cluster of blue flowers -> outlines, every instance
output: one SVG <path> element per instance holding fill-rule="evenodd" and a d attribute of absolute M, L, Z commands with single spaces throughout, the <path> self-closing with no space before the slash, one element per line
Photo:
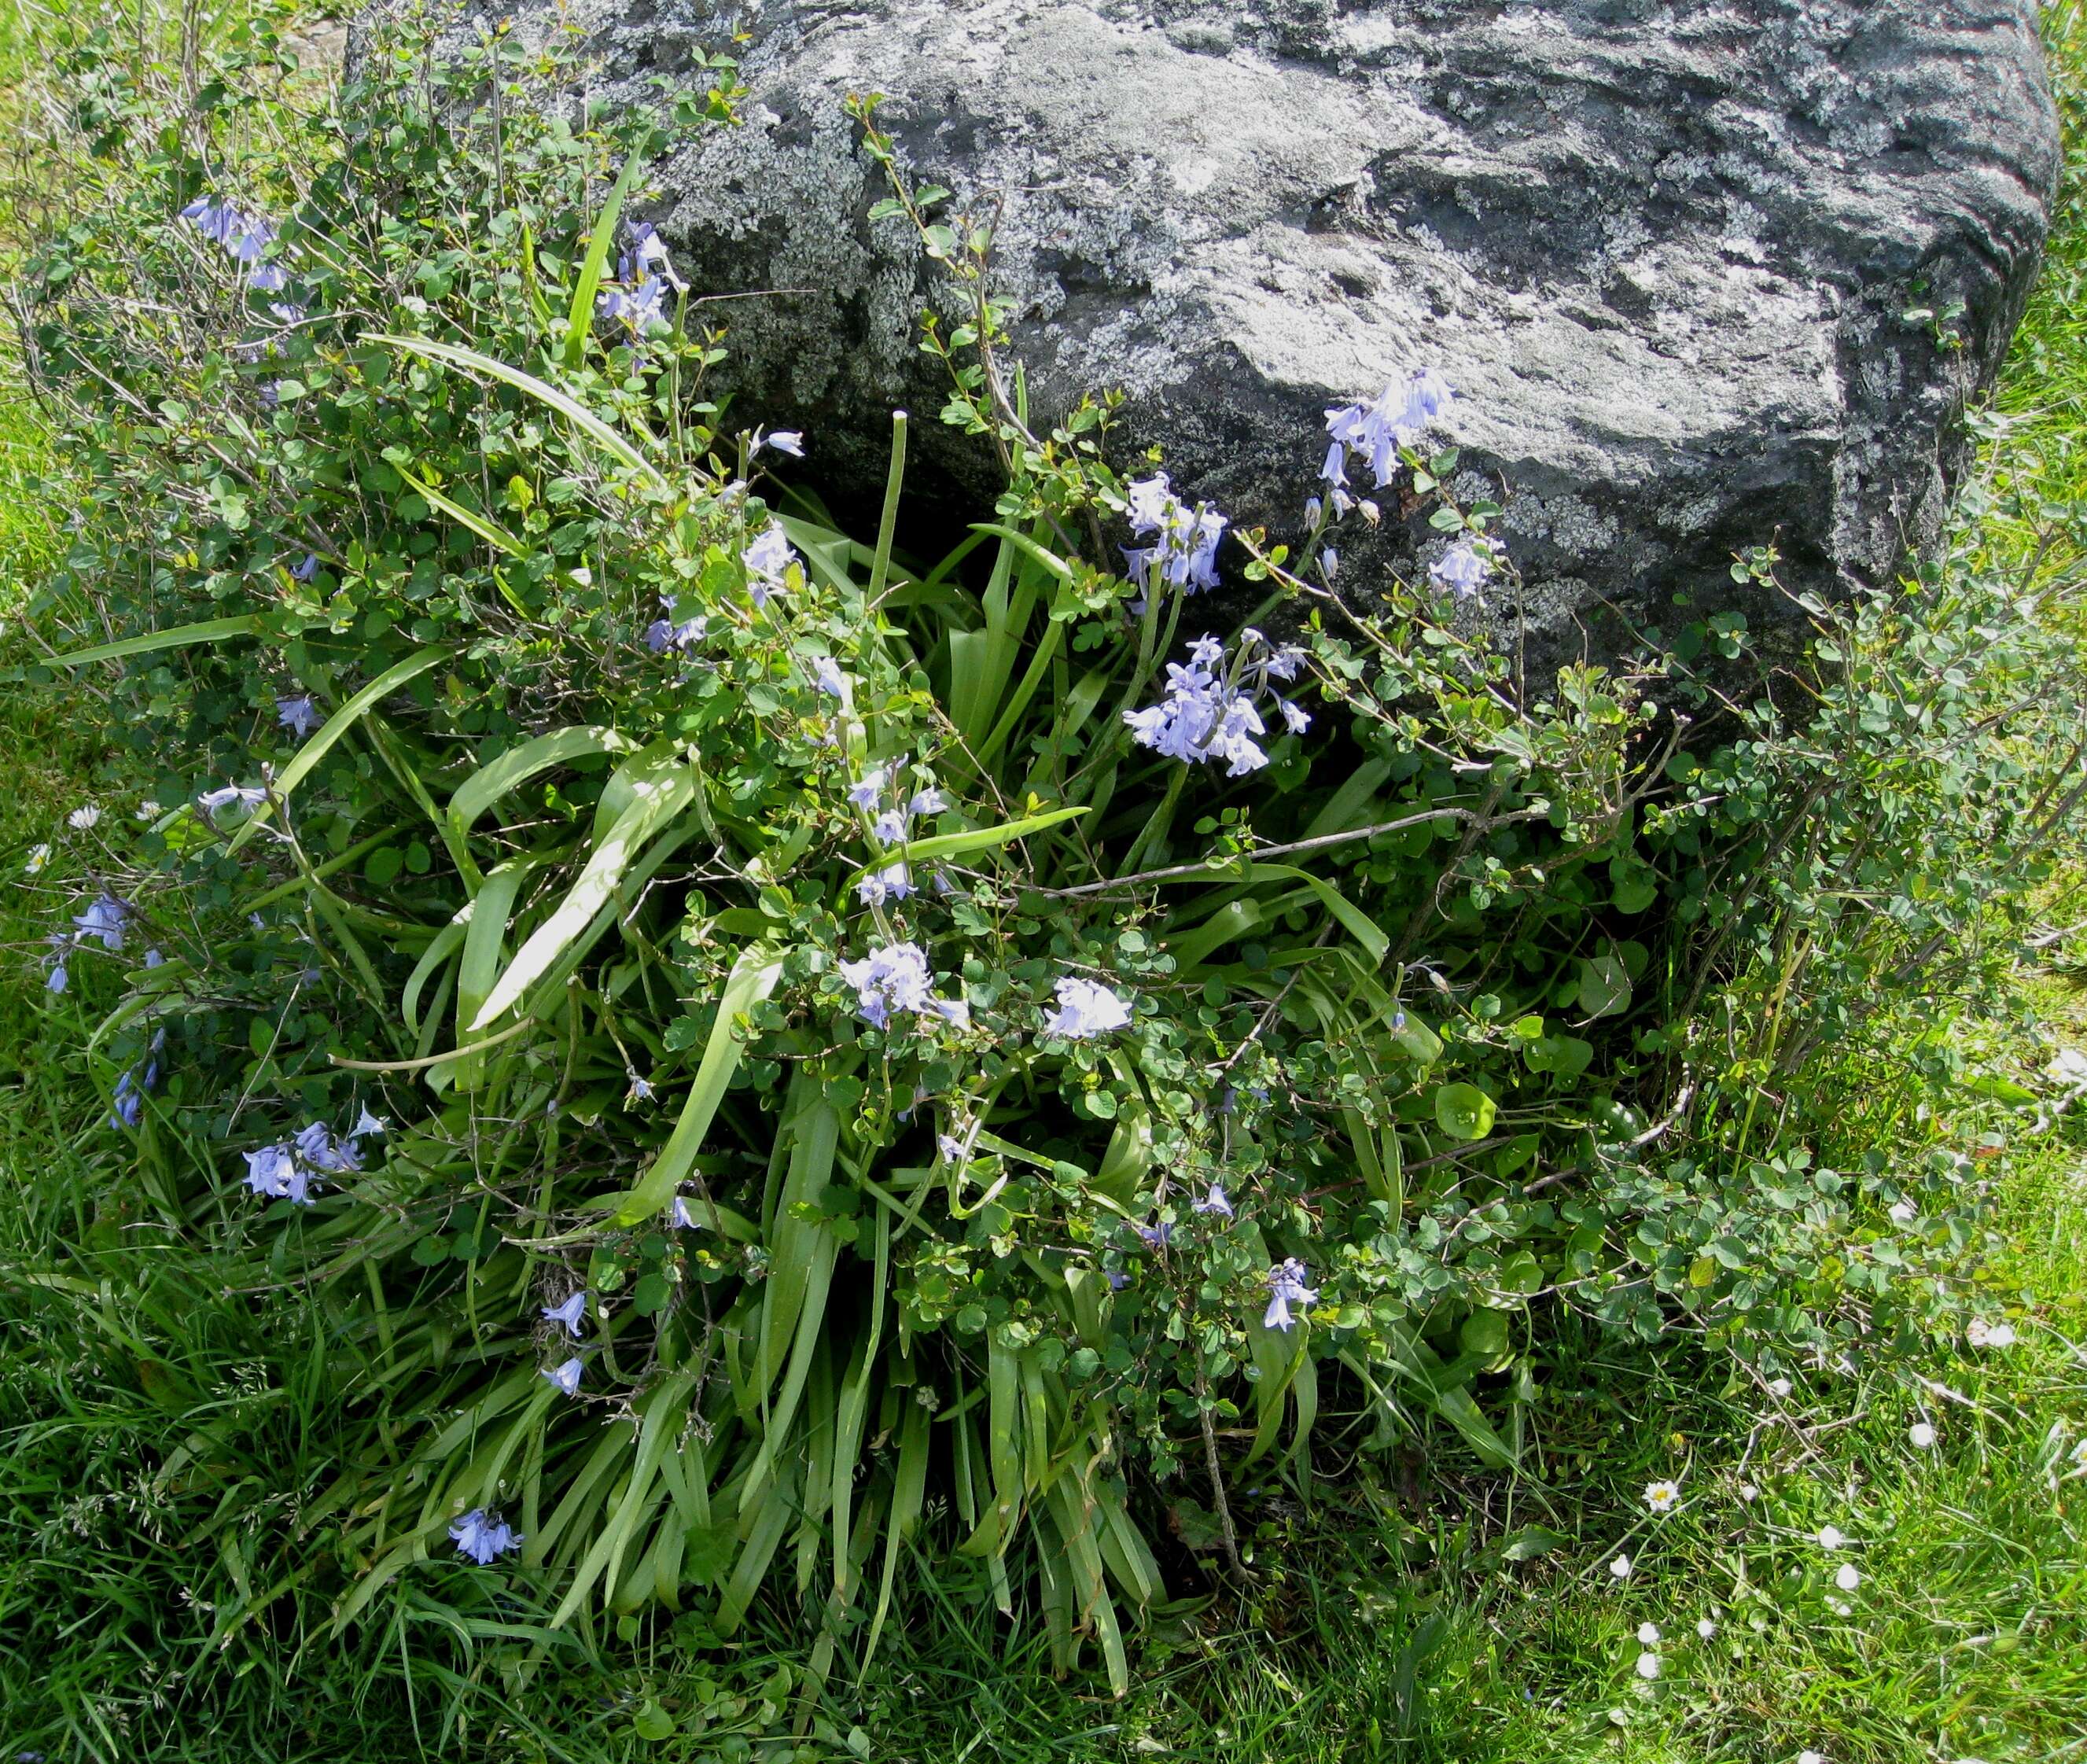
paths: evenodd
<path fill-rule="evenodd" d="M 484 1567 L 501 1555 L 518 1550 L 525 1540 L 495 1514 L 482 1508 L 473 1510 L 449 1527 L 449 1535 L 461 1554 Z"/>
<path fill-rule="evenodd" d="M 1343 513 L 1352 505 L 1346 471 L 1351 453 L 1368 468 L 1379 489 L 1389 487 L 1400 469 L 1399 449 L 1418 442 L 1428 425 L 1450 404 L 1453 395 L 1445 379 L 1432 369 L 1421 369 L 1389 383 L 1377 400 L 1335 408 L 1326 412 L 1326 429 L 1330 439 L 1321 473 L 1337 509 Z"/>
<path fill-rule="evenodd" d="M 302 1129 L 292 1138 L 245 1154 L 249 1172 L 244 1183 L 254 1193 L 273 1198 L 285 1198 L 299 1206 L 314 1205 L 313 1185 L 322 1177 L 360 1171 L 363 1167 L 362 1138 L 384 1134 L 387 1125 L 365 1108 L 348 1134 L 337 1137 L 322 1123 L 314 1121 Z"/>
<path fill-rule="evenodd" d="M 950 805 L 941 790 L 929 784 L 907 794 L 901 779 L 907 763 L 903 754 L 866 771 L 848 792 L 849 802 L 870 819 L 870 838 L 881 848 L 901 848 L 910 839 L 914 820 L 944 813 Z M 858 886 L 858 899 L 865 905 L 881 905 L 888 900 L 907 899 L 916 891 L 909 867 L 902 861 L 890 863 L 866 876 Z M 949 891 L 948 878 L 938 872 L 935 879 L 939 891 Z"/>
<path fill-rule="evenodd" d="M 839 964 L 841 976 L 856 993 L 858 1014 L 875 1028 L 886 1028 L 894 1013 L 933 1014 L 959 1027 L 967 1027 L 971 1020 L 969 1003 L 962 998 L 942 999 L 932 996 L 932 975 L 924 951 L 916 943 L 905 942 L 879 946 L 861 959 Z"/>
<path fill-rule="evenodd" d="M 273 296 L 288 288 L 288 273 L 280 263 L 266 260 L 266 254 L 278 237 L 278 229 L 271 221 L 209 198 L 198 198 L 181 211 L 181 217 L 192 222 L 207 239 L 220 246 L 236 263 L 248 267 L 248 286 L 256 293 Z M 305 317 L 305 309 L 293 303 L 271 300 L 269 310 L 284 323 L 294 322 Z"/>
<path fill-rule="evenodd" d="M 1122 548 L 1129 579 L 1150 587 L 1155 573 L 1159 583 L 1193 593 L 1217 587 L 1216 553 L 1228 523 L 1226 516 L 1206 506 L 1189 507 L 1175 495 L 1167 473 L 1159 472 L 1128 485 L 1129 519 L 1133 536 L 1152 540 L 1146 546 Z"/>
<path fill-rule="evenodd" d="M 163 1027 L 154 1032 L 143 1068 L 134 1066 L 121 1074 L 115 1087 L 109 1125 L 126 1130 L 135 1128 L 141 1117 L 144 1096 L 156 1088 L 161 1073 L 160 1058 L 164 1045 L 165 1031 Z"/>
<path fill-rule="evenodd" d="M 64 993 L 70 982 L 69 962 L 71 951 L 92 942 L 111 953 L 121 953 L 126 946 L 126 927 L 132 910 L 127 904 L 105 891 L 72 919 L 72 932 L 54 931 L 45 939 L 52 946 L 45 984 L 50 993 Z M 154 955 L 148 953 L 147 966 L 159 965 Z"/>
<path fill-rule="evenodd" d="M 651 223 L 638 222 L 628 228 L 631 248 L 619 255 L 617 274 L 620 286 L 604 290 L 596 297 L 597 315 L 625 323 L 634 332 L 642 332 L 650 323 L 665 321 L 665 299 L 668 292 L 685 295 L 689 286 L 672 267 L 666 246 Z"/>
<path fill-rule="evenodd" d="M 1206 634 L 1193 644 L 1188 664 L 1168 664 L 1167 690 L 1158 703 L 1123 714 L 1138 744 L 1184 762 L 1224 761 L 1229 777 L 1243 776 L 1268 764 L 1268 755 L 1257 740 L 1267 732 L 1256 699 L 1268 692 L 1288 732 L 1301 734 L 1310 726 L 1310 715 L 1272 690 L 1270 681 L 1289 682 L 1297 677 L 1304 652 L 1294 646 L 1273 646 L 1261 633 L 1248 628 L 1229 660 L 1220 642 Z"/>

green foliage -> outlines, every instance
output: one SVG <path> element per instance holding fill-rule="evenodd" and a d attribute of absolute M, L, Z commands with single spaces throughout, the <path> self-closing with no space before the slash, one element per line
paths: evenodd
<path fill-rule="evenodd" d="M 54 858 L 49 883 L 131 903 L 125 963 L 77 950 L 52 1014 L 106 1094 L 152 1064 L 128 1169 L 80 1196 L 94 1228 L 36 1246 L 44 1304 L 91 1308 L 105 1284 L 180 1305 L 191 1261 L 301 1342 L 315 1412 L 288 1484 L 185 1448 L 178 1491 L 214 1503 L 183 1547 L 232 1548 L 240 1565 L 207 1645 L 284 1622 L 325 1647 L 446 1623 L 479 1671 L 520 1677 L 578 1647 L 661 1631 L 712 1648 L 761 1623 L 765 1588 L 811 1635 L 809 1685 L 866 1671 L 916 1553 L 1040 1625 L 1061 1667 L 1090 1639 L 1119 1690 L 1131 1678 L 1123 1622 L 1239 1546 L 1227 1484 L 1311 1482 L 1314 1432 L 1395 1450 L 1423 1429 L 1495 1468 L 1526 1467 L 1535 1368 L 1571 1309 L 1649 1338 L 1680 1325 L 1774 1369 L 1797 1350 L 1902 1339 L 1953 1305 L 1978 1236 L 1963 1160 L 1825 1170 L 1775 1123 L 1807 1053 L 1931 1014 L 1923 1080 L 1954 1082 L 1948 1015 L 2000 954 L 1963 936 L 1991 922 L 1999 885 L 2064 831 L 2077 756 L 2048 640 L 2004 579 L 1948 579 L 1829 618 L 1810 676 L 1757 703 L 1691 664 L 1742 656 L 1743 632 L 1716 622 L 1627 673 L 1568 669 L 1540 703 L 1512 703 L 1500 664 L 1404 583 L 1358 621 L 1325 587 L 1322 520 L 1296 552 L 1248 534 L 1246 577 L 1300 651 L 1236 633 L 1229 664 L 1278 733 L 1244 778 L 1157 755 L 1131 735 L 1202 610 L 1162 581 L 1122 579 L 1105 533 L 1125 507 L 1103 401 L 1032 429 L 985 290 L 990 240 L 904 186 L 874 224 L 912 227 L 975 297 L 938 344 L 953 369 L 951 417 L 1008 463 L 1000 504 L 938 558 L 895 549 L 904 425 L 875 543 L 850 535 L 705 395 L 719 337 L 593 314 L 619 201 L 642 207 L 641 143 L 731 121 L 732 79 L 676 117 L 558 122 L 559 67 L 493 37 L 442 66 L 414 26 L 379 41 L 338 109 L 304 113 L 270 85 L 265 22 L 178 88 L 94 36 L 66 68 L 99 182 L 33 267 L 25 334 L 92 512 L 40 612 L 71 652 L 35 679 L 94 681 L 149 787 Z M 301 1206 L 242 1192 L 240 1157 L 373 1105 L 394 1125 Z M 180 211 L 198 198 L 276 215 L 283 288 L 262 291 Z M 945 1010 L 869 1011 L 843 963 L 914 944 Z M 498 1508 L 524 1536 L 519 1566 L 457 1566 L 446 1527 L 473 1508 Z M 1129 1004 L 1127 1026 L 1095 1037 L 1054 1032 L 1055 989 L 1072 976 Z M 1443 499 L 1451 459 L 1406 459 L 1436 525 L 1482 535 L 1490 512 Z M 579 1398 L 543 1376 L 574 1349 L 542 1309 L 586 1291 Z M 1314 1292 L 1287 1330 L 1265 1324 L 1273 1270 L 1295 1258 Z M 300 741 L 277 707 L 308 697 L 318 727 Z M 160 1387 L 186 1421 L 205 1379 Z M 1278 686 L 1312 718 L 1283 731 Z"/>

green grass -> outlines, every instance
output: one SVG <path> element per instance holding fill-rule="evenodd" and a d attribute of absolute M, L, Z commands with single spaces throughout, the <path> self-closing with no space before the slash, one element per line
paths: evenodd
<path fill-rule="evenodd" d="M 1483 1764 L 1786 1764 L 1809 1748 L 1837 1764 L 2087 1759 L 2087 1480 L 2070 1463 L 2087 1412 L 2087 1128 L 2068 1121 L 1995 1165 L 1995 1281 L 2022 1317 L 2016 1348 L 1819 1372 L 1783 1402 L 1685 1352 L 1624 1349 L 1594 1332 L 1569 1333 L 1537 1369 L 1535 1476 L 1467 1481 L 1425 1458 L 1331 1463 L 1317 1482 L 1238 1491 L 1257 1578 L 1240 1590 L 1176 1564 L 1184 1602 L 1151 1623 L 1132 1696 L 1048 1676 L 1035 1625 L 992 1619 L 950 1570 L 890 1637 L 868 1683 L 835 1690 L 806 1755 L 971 1764 L 1169 1758 L 1243 1764 L 1390 1759 Z M 457 1621 L 408 1592 L 352 1644 L 297 1630 L 287 1598 L 228 1626 L 221 1614 L 339 1450 L 322 1339 L 293 1294 L 223 1292 L 205 1253 L 137 1232 L 120 1199 L 129 1168 L 39 991 L 31 953 L 50 910 L 15 888 L 3 906 L 13 957 L 0 997 L 0 1753 L 32 1746 L 59 1759 L 406 1758 L 420 1747 L 497 1760 L 777 1758 L 787 1748 L 793 1640 L 779 1627 L 723 1651 L 696 1647 L 676 1628 L 579 1640 L 522 1678 L 489 1604 Z M 2049 267 L 2008 366 L 1985 459 L 1992 548 L 2025 557 L 2055 509 L 2068 539 L 2042 556 L 2046 582 L 2080 566 L 2087 489 L 2087 8 L 2072 0 L 2046 11 L 2069 129 L 2068 179 Z M 0 733 L 15 762 L 0 813 L 0 876 L 88 797 L 122 812 L 116 784 L 70 735 L 62 701 L 0 698 Z M 31 643 L 19 609 L 63 541 L 33 409 L 0 379 L 0 609 L 12 652 Z M 2068 982 L 2036 983 L 2057 1039 L 2087 1049 L 2087 1002 Z M 1655 1520 L 1638 1498 L 1646 1482 L 1671 1476 L 1684 1491 L 1679 1510 Z M 1666 1632 L 1656 1684 L 1633 1674 L 1645 1621 Z M 1908 1134 L 1887 1097 L 1859 1130 Z M 656 1744 L 633 1726 L 649 1702 L 672 1723 Z M 1864 1577 L 1852 1593 L 1829 1584 L 1842 1559 Z M 1835 1555 L 1816 1542 L 1828 1523 L 1852 1540 Z M 1505 1561 L 1501 1540 L 1517 1537 L 1543 1553 Z M 0 6 L 0 75 L 16 41 Z M 1920 1419 L 1938 1429 L 1931 1450 L 1908 1442 Z"/>

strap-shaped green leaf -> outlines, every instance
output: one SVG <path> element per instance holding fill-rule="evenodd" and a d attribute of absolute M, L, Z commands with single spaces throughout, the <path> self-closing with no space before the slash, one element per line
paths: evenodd
<path fill-rule="evenodd" d="M 642 849 L 694 801 L 695 775 L 685 764 L 668 761 L 655 763 L 634 782 L 633 800 L 604 837 L 596 844 L 574 886 L 547 920 L 523 945 L 469 1026 L 473 1032 L 485 1028 L 517 1004 L 612 896 L 620 879 Z"/>
<path fill-rule="evenodd" d="M 249 615 L 240 615 L 175 627 L 80 650 L 60 654 L 49 658 L 55 664 L 72 667 L 194 643 L 213 643 L 225 638 L 254 634 L 254 618 Z"/>
<path fill-rule="evenodd" d="M 741 951 L 728 978 L 696 1076 L 672 1134 L 647 1173 L 621 1202 L 617 1214 L 619 1223 L 632 1225 L 664 1211 L 690 1170 L 742 1057 L 745 1045 L 734 1031 L 735 1020 L 772 993 L 782 974 L 782 955 L 770 946 L 755 946 Z"/>
<path fill-rule="evenodd" d="M 356 693 L 311 737 L 275 781 L 274 795 L 277 801 L 285 801 L 359 719 L 383 698 L 446 660 L 451 651 L 445 646 L 430 645 L 405 658 Z M 230 841 L 228 851 L 237 851 L 271 814 L 274 804 L 263 802 Z"/>
<path fill-rule="evenodd" d="M 918 861 L 962 855 L 996 848 L 1048 829 L 1086 814 L 1090 810 L 1083 805 L 1056 809 L 1011 823 L 945 835 L 934 835 L 890 848 L 876 864 L 856 871 L 847 884 L 851 888 L 869 873 L 870 867 L 881 869 L 891 863 Z"/>
<path fill-rule="evenodd" d="M 584 357 L 585 344 L 592 327 L 595 296 L 612 241 L 615 226 L 632 182 L 644 160 L 647 139 L 632 142 L 623 165 L 592 233 L 570 308 L 562 352 L 563 365 L 569 369 L 578 369 Z"/>
<path fill-rule="evenodd" d="M 536 376 L 474 350 L 429 339 L 365 331 L 361 340 L 386 344 L 450 365 L 488 374 L 519 388 L 565 416 L 620 462 L 644 478 L 655 488 L 665 489 L 667 481 L 663 474 L 641 455 L 630 442 L 570 396 Z"/>
<path fill-rule="evenodd" d="M 475 772 L 454 793 L 447 807 L 450 819 L 460 831 L 467 831 L 495 802 L 545 771 L 595 754 L 635 753 L 638 744 L 612 728 L 579 724 L 553 731 L 510 748 Z"/>

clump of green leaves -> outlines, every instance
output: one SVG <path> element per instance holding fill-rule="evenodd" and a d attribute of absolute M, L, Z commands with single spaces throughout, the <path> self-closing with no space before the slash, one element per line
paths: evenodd
<path fill-rule="evenodd" d="M 126 903 L 125 946 L 65 994 L 104 1076 L 162 1061 L 134 1130 L 149 1205 L 134 1224 L 177 1256 L 202 1237 L 324 1320 L 343 1427 L 356 1439 L 257 1578 L 301 1600 L 321 1558 L 336 1629 L 446 1584 L 452 1523 L 497 1509 L 522 1538 L 502 1575 L 549 1629 L 676 1611 L 699 1638 L 730 1638 L 766 1591 L 803 1612 L 813 1683 L 869 1661 L 915 1543 L 974 1559 L 1001 1610 L 1033 1595 L 1061 1661 L 1093 1639 L 1119 1688 L 1130 1672 L 1121 1616 L 1166 1596 L 1153 1493 L 1195 1484 L 1218 1516 L 1189 1548 L 1245 1570 L 1224 1489 L 1244 1468 L 1304 1482 L 1329 1409 L 1381 1450 L 1426 1427 L 1508 1469 L 1546 1321 L 1568 1305 L 1649 1335 L 1681 1323 L 1764 1356 L 1916 1325 L 1962 1262 L 1957 1164 L 1924 1171 L 1925 1236 L 1883 1229 L 1903 1172 L 1825 1172 L 1752 1119 L 1803 1036 L 1851 1031 L 1863 988 L 1985 911 L 1987 895 L 1914 865 L 1940 812 L 1976 801 L 1984 852 L 2049 835 L 2048 762 L 1987 744 L 2021 621 L 1879 603 L 1829 627 L 1807 717 L 1727 698 L 1673 656 L 1567 671 L 1534 703 L 1406 583 L 1360 619 L 1279 541 L 1241 536 L 1263 625 L 1210 639 L 1207 664 L 1267 714 L 1261 766 L 1186 762 L 1136 738 L 1202 626 L 1181 586 L 1120 574 L 1106 399 L 1037 434 L 997 348 L 983 234 L 904 185 L 880 217 L 971 275 L 972 322 L 944 335 L 954 421 L 999 451 L 1007 493 L 938 557 L 897 549 L 905 425 L 878 532 L 852 536 L 706 395 L 723 343 L 647 286 L 626 224 L 652 146 L 733 118 L 732 69 L 673 117 L 562 119 L 567 69 L 497 36 L 442 57 L 410 25 L 374 37 L 338 109 L 303 113 L 262 81 L 266 36 L 172 87 L 100 38 L 75 52 L 100 182 L 37 265 L 24 315 L 39 373 L 95 506 L 44 613 L 120 712 L 153 806 L 69 846 L 58 875 Z M 391 1124 L 353 1168 L 316 1164 L 309 1195 L 247 1193 L 241 1160 L 372 1107 Z M 1412 452 L 1405 466 L 1441 528 L 1483 536 L 1490 513 L 1443 499 L 1453 461 Z M 248 263 L 207 233 L 211 204 L 275 218 Z M 1067 982 L 1107 995 L 1123 1019 L 1094 1031 L 1065 1017 Z M 1684 751 L 1676 703 L 1716 738 Z M 872 982 L 906 950 L 918 986 Z"/>

